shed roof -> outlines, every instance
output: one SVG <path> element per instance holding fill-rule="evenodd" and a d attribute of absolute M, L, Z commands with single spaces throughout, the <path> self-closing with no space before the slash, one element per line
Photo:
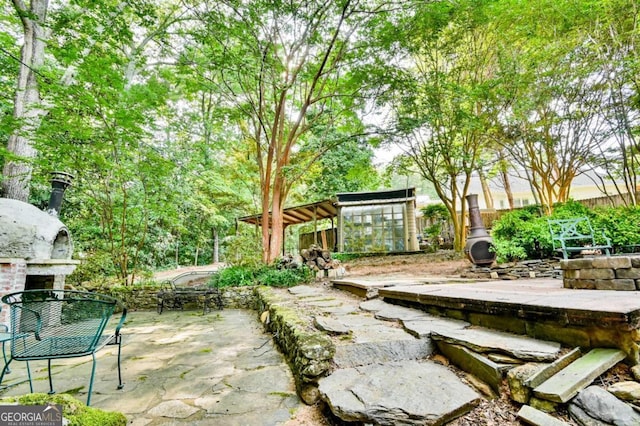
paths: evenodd
<path fill-rule="evenodd" d="M 335 205 L 335 201 L 331 199 L 323 200 L 323 201 L 287 208 L 284 211 L 284 216 L 283 225 L 286 226 L 304 223 L 313 221 L 314 219 L 318 220 L 332 218 L 337 216 L 337 209 Z M 255 214 L 257 215 L 246 216 L 238 218 L 237 220 L 256 225 L 261 225 L 262 214 Z M 271 211 L 270 213 L 270 220 L 271 218 Z"/>
<path fill-rule="evenodd" d="M 415 197 L 415 187 L 410 188 L 373 191 L 356 192 L 344 193 L 338 193 L 334 199 L 328 199 L 312 203 L 292 207 L 284 209 L 284 216 L 283 225 L 286 227 L 292 225 L 304 223 L 324 219 L 330 219 L 336 217 L 338 213 L 338 206 L 362 203 L 369 203 L 374 204 L 394 202 L 394 201 L 411 199 Z M 262 214 L 257 214 L 238 218 L 237 220 L 251 224 L 257 225 L 261 225 Z"/>

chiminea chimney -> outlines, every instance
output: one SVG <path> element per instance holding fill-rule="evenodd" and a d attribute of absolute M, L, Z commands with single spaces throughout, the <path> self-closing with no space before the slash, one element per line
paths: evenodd
<path fill-rule="evenodd" d="M 47 209 L 47 213 L 56 217 L 59 215 L 65 191 L 71 184 L 74 176 L 65 172 L 55 171 L 50 173 L 52 176 L 51 181 L 52 190 Z"/>
<path fill-rule="evenodd" d="M 466 198 L 469 208 L 470 233 L 467 239 L 464 251 L 468 258 L 474 265 L 483 266 L 490 266 L 496 258 L 496 254 L 492 247 L 493 241 L 483 224 L 477 198 L 477 194 L 468 194 Z"/>

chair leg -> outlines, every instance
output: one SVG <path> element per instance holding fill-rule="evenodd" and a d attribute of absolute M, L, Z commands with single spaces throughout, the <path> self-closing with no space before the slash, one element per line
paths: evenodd
<path fill-rule="evenodd" d="M 30 388 L 30 393 L 34 393 L 33 389 L 32 378 L 31 374 L 30 369 L 29 361 L 27 359 L 26 364 L 28 377 Z M 23 335 L 22 340 L 23 349 L 26 350 L 26 339 Z"/>
<path fill-rule="evenodd" d="M 92 393 L 94 377 L 96 368 L 96 360 L 95 353 L 92 353 L 93 362 L 89 386 L 88 393 L 86 406 L 90 406 L 91 397 Z"/>
<path fill-rule="evenodd" d="M 51 371 L 51 359 L 48 359 L 48 376 L 50 388 L 50 391 L 47 393 L 50 395 L 55 394 L 55 392 L 53 388 L 52 378 Z"/>
<path fill-rule="evenodd" d="M 4 366 L 0 375 L 0 385 L 1 385 L 4 378 L 4 375 L 9 372 L 9 365 L 12 360 L 13 359 L 8 359 L 10 360 L 6 361 Z M 1 389 L 7 388 L 7 386 L 6 386 L 3 388 L 0 386 Z M 33 393 L 32 391 L 31 393 Z"/>
<path fill-rule="evenodd" d="M 115 338 L 117 338 L 118 344 L 118 361 L 117 359 L 118 367 L 118 372 L 119 384 L 117 388 L 118 389 L 123 389 L 124 384 L 123 384 L 122 380 L 121 371 L 121 349 L 122 337 L 123 336 L 119 335 Z"/>
<path fill-rule="evenodd" d="M 34 393 L 33 391 L 32 378 L 30 370 L 29 362 L 27 360 L 26 362 L 27 370 L 29 383 L 30 387 L 30 393 Z"/>
<path fill-rule="evenodd" d="M 2 350 L 4 362 L 5 366 L 9 365 L 8 364 L 6 353 L 6 342 L 8 341 L 3 341 L 2 344 Z M 10 369 L 7 366 L 6 374 L 7 374 L 11 373 Z"/>

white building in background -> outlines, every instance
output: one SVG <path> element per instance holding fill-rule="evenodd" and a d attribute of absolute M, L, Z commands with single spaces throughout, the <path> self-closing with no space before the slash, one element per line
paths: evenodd
<path fill-rule="evenodd" d="M 600 180 L 594 172 L 586 172 L 575 177 L 572 182 L 570 192 L 570 198 L 576 200 L 581 200 L 602 197 L 606 195 L 599 189 L 602 187 L 595 184 Z M 514 201 L 514 207 L 524 207 L 529 205 L 537 204 L 529 183 L 526 179 L 511 175 L 509 176 L 512 194 Z M 510 209 L 509 202 L 501 180 L 497 177 L 488 181 L 493 199 L 493 205 L 496 210 Z M 487 208 L 487 203 L 484 197 L 482 187 L 478 177 L 475 174 L 472 179 L 468 193 L 473 194 L 478 194 L 478 203 L 481 210 Z M 613 184 L 610 183 L 605 186 L 609 192 L 613 194 L 617 193 Z"/>

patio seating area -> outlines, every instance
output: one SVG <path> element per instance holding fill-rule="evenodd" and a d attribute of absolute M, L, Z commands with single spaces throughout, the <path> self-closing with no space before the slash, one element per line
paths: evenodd
<path fill-rule="evenodd" d="M 118 391 L 117 364 L 117 346 L 108 346 L 96 354 L 98 360 L 91 406 L 99 409 L 123 412 L 132 426 L 166 421 L 172 424 L 218 424 L 222 425 L 243 424 L 277 425 L 296 424 L 296 413 L 301 409 L 308 409 L 296 395 L 293 377 L 283 357 L 275 347 L 270 335 L 265 333 L 254 311 L 226 309 L 203 315 L 197 311 L 165 311 L 161 316 L 156 312 L 129 312 L 123 329 L 122 350 L 122 372 L 124 387 Z M 91 368 L 90 357 L 56 360 L 52 373 L 58 393 L 70 393 L 82 401 L 88 396 L 87 381 Z M 1 396 L 22 395 L 30 392 L 26 363 L 11 363 L 11 373 L 5 376 L 3 384 L 10 386 Z M 33 380 L 34 392 L 48 393 L 47 374 L 47 361 L 29 361 Z M 106 327 L 113 326 L 115 319 Z"/>

